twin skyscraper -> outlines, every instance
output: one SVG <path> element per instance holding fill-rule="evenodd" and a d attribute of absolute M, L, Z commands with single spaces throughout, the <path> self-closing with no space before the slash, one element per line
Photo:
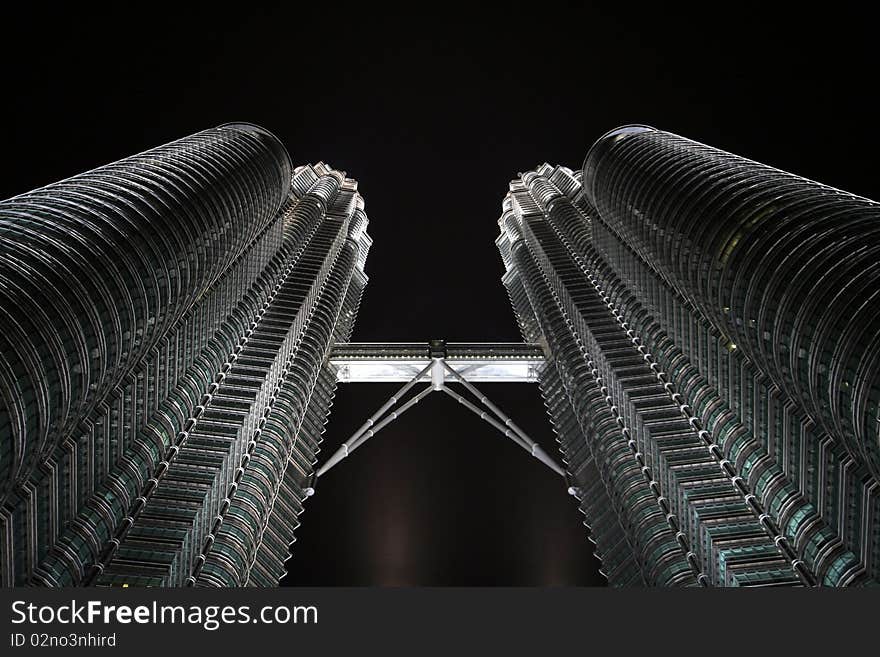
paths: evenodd
<path fill-rule="evenodd" d="M 560 444 L 562 466 L 610 584 L 660 586 L 841 586 L 874 584 L 880 577 L 880 205 L 660 130 L 630 125 L 607 133 L 590 149 L 582 170 L 544 164 L 510 182 L 496 243 L 507 270 L 503 279 L 527 347 L 505 352 L 531 362 Z M 229 123 L 0 203 L 0 575 L 3 585 L 274 586 L 282 575 L 302 506 L 314 483 L 323 429 L 341 371 L 331 355 L 349 342 L 367 277 L 363 271 L 370 245 L 364 204 L 354 180 L 324 164 L 295 166 L 283 145 L 267 131 L 250 124 Z"/>

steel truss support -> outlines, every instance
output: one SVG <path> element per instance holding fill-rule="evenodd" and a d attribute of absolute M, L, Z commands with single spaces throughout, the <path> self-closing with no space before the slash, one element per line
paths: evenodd
<path fill-rule="evenodd" d="M 442 358 L 435 358 L 391 397 L 347 440 L 331 456 L 317 471 L 315 478 L 321 477 L 365 442 L 432 392 L 443 392 L 456 400 L 513 441 L 557 474 L 567 480 L 566 472 L 561 466 L 491 401 Z M 385 415 L 429 371 L 431 372 L 430 384 L 398 408 Z M 460 384 L 492 413 L 483 411 L 475 404 L 448 387 L 447 382 Z M 305 491 L 309 495 L 314 494 L 314 488 L 310 488 Z"/>

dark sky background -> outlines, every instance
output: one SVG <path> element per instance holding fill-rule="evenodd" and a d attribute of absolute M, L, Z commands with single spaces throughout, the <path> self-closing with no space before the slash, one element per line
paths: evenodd
<path fill-rule="evenodd" d="M 267 127 L 285 142 L 296 164 L 324 160 L 359 180 L 375 242 L 366 267 L 370 279 L 353 339 L 368 341 L 423 340 L 437 336 L 453 341 L 517 340 L 519 336 L 500 278 L 503 269 L 494 244 L 501 201 L 512 177 L 545 161 L 579 167 L 591 143 L 611 127 L 634 122 L 653 125 L 869 197 L 880 197 L 874 157 L 880 146 L 876 124 L 877 48 L 870 18 L 836 5 L 820 13 L 771 16 L 726 2 L 717 14 L 677 15 L 666 7 L 647 13 L 620 2 L 614 14 L 586 5 L 557 2 L 490 6 L 478 13 L 475 4 L 381 12 L 371 3 L 355 12 L 336 2 L 310 7 L 290 2 L 271 10 L 206 2 L 187 9 L 119 3 L 103 12 L 41 5 L 27 13 L 6 14 L 0 52 L 3 79 L 1 199 L 226 121 L 250 121 Z M 303 516 L 287 583 L 310 585 L 591 585 L 601 584 L 577 508 L 555 476 L 446 397 L 432 395 L 326 476 Z M 393 392 L 394 386 L 341 386 L 325 436 L 324 458 Z M 554 440 L 536 386 L 486 385 L 486 392 L 549 450 Z"/>

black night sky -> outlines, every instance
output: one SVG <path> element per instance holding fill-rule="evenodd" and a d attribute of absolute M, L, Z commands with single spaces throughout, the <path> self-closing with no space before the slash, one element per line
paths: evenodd
<path fill-rule="evenodd" d="M 545 161 L 579 168 L 590 145 L 605 131 L 625 123 L 646 123 L 875 199 L 880 195 L 872 154 L 880 150 L 876 120 L 877 42 L 867 16 L 843 13 L 772 17 L 729 2 L 718 15 L 676 15 L 668 8 L 647 13 L 620 2 L 614 14 L 576 4 L 489 5 L 478 15 L 475 4 L 381 12 L 370 2 L 354 12 L 338 3 L 285 3 L 274 10 L 212 2 L 167 12 L 156 5 L 119 3 L 104 11 L 41 6 L 29 14 L 6 15 L 2 55 L 4 121 L 0 197 L 10 196 L 220 123 L 248 120 L 270 129 L 286 144 L 296 164 L 324 160 L 359 180 L 375 242 L 366 266 L 370 277 L 354 340 L 514 341 L 520 338 L 500 278 L 503 269 L 494 244 L 501 201 L 512 177 Z M 577 507 L 554 475 L 448 398 L 432 395 L 326 476 L 302 517 L 287 583 L 309 585 L 601 585 Z M 325 437 L 323 459 L 393 392 L 394 386 L 340 386 Z M 486 392 L 537 440 L 555 454 L 554 439 L 536 386 L 485 386 Z"/>

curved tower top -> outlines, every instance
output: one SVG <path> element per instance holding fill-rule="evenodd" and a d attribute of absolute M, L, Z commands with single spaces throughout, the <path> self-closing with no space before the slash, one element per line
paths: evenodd
<path fill-rule="evenodd" d="M 210 129 L 18 196 L 0 203 L 0 238 L 5 256 L 0 260 L 0 397 L 0 501 L 12 484 L 25 478 L 40 458 L 55 448 L 72 427 L 121 382 L 185 312 L 236 262 L 274 218 L 288 196 L 292 166 L 285 147 L 270 133 L 254 125 L 239 123 Z"/>
<path fill-rule="evenodd" d="M 657 132 L 656 128 L 641 124 L 627 124 L 610 130 L 597 139 L 588 151 L 582 167 L 583 176 L 582 180 L 586 181 L 592 179 L 595 170 L 613 145 L 630 136 L 647 132 Z M 592 204 L 593 198 L 591 185 L 585 183 L 582 191 Z"/>
<path fill-rule="evenodd" d="M 284 143 L 270 131 L 258 125 L 248 122 L 230 122 L 217 127 L 217 131 L 235 131 L 252 135 L 259 139 L 273 152 L 278 163 L 282 170 L 282 175 L 285 182 L 285 197 L 289 189 L 294 170 L 293 161 Z"/>

